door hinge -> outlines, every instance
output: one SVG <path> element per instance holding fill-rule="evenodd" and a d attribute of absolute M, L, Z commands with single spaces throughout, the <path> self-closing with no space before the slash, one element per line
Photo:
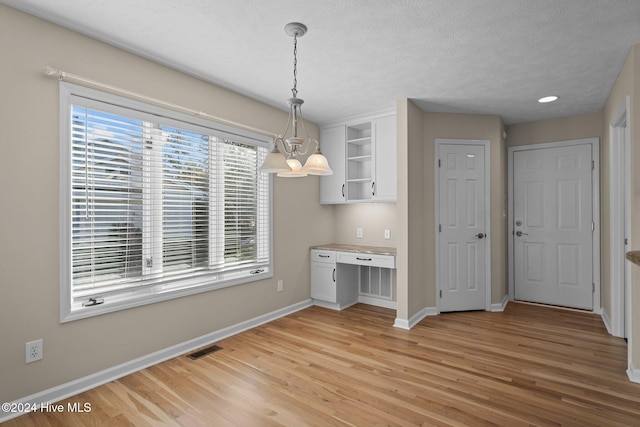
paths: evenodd
<path fill-rule="evenodd" d="M 146 267 L 148 268 L 152 268 L 153 266 L 153 260 L 150 256 L 150 258 L 146 258 Z"/>
<path fill-rule="evenodd" d="M 438 167 L 441 167 L 441 159 L 438 159 Z"/>
<path fill-rule="evenodd" d="M 595 170 L 595 162 L 596 161 L 592 160 L 592 170 Z"/>
<path fill-rule="evenodd" d="M 592 221 L 592 232 L 596 231 L 595 230 L 595 222 Z"/>
<path fill-rule="evenodd" d="M 592 293 L 595 293 L 595 283 L 592 283 Z"/>
<path fill-rule="evenodd" d="M 624 244 L 625 246 L 628 245 L 628 240 L 626 237 L 624 240 Z"/>
<path fill-rule="evenodd" d="M 442 226 L 440 223 L 439 225 L 438 229 L 439 227 L 439 231 L 441 234 L 442 230 Z"/>
<path fill-rule="evenodd" d="M 442 298 L 442 290 L 440 290 L 439 293 L 439 297 Z"/>

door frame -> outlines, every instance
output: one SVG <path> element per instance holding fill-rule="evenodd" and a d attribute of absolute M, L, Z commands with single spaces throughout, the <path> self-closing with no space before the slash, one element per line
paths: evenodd
<path fill-rule="evenodd" d="M 611 334 L 618 337 L 629 337 L 629 331 L 624 329 L 630 325 L 630 279 L 629 264 L 626 259 L 626 248 L 631 248 L 630 217 L 630 134 L 629 130 L 630 116 L 630 97 L 627 96 L 609 125 L 610 173 L 610 185 L 609 189 L 610 197 L 610 264 L 611 312 L 604 311 L 605 323 Z M 621 134 L 620 129 L 626 127 L 626 132 Z M 625 249 L 624 238 L 628 239 Z"/>
<path fill-rule="evenodd" d="M 514 302 L 515 290 L 514 223 L 514 170 L 513 165 L 515 152 L 532 150 L 590 144 L 592 148 L 593 171 L 592 176 L 592 215 L 594 226 L 592 237 L 592 246 L 593 250 L 592 257 L 593 299 L 593 313 L 601 314 L 600 246 L 600 193 L 599 184 L 600 180 L 599 141 L 598 137 L 580 139 L 527 145 L 508 147 L 508 221 L 507 225 L 508 241 L 508 266 L 509 300 Z"/>
<path fill-rule="evenodd" d="M 439 225 L 441 224 L 440 217 L 440 169 L 438 164 L 440 147 L 444 145 L 479 145 L 484 147 L 485 210 L 486 236 L 486 242 L 487 248 L 485 252 L 485 311 L 491 311 L 491 296 L 492 292 L 491 283 L 491 206 L 490 155 L 490 140 L 435 138 L 434 166 L 435 176 L 435 201 L 434 205 L 435 213 L 435 218 L 434 231 L 436 238 L 435 257 L 436 269 L 435 274 L 436 278 L 435 295 L 437 313 L 440 313 L 441 304 L 439 294 L 442 289 L 440 281 L 440 265 L 439 261 L 440 239 Z"/>

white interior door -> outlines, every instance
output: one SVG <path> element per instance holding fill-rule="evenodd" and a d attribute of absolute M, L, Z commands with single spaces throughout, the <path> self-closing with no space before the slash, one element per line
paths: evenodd
<path fill-rule="evenodd" d="M 438 150 L 439 165 L 438 172 L 439 214 L 438 263 L 438 273 L 440 300 L 440 311 L 484 310 L 486 306 L 487 269 L 486 265 L 488 240 L 486 223 L 487 191 L 485 184 L 485 146 L 479 145 L 440 144 Z"/>
<path fill-rule="evenodd" d="M 516 151 L 513 158 L 513 179 L 514 281 L 515 299 L 583 309 L 593 310 L 593 278 L 592 261 L 593 257 L 592 170 L 592 144 L 566 146 Z"/>

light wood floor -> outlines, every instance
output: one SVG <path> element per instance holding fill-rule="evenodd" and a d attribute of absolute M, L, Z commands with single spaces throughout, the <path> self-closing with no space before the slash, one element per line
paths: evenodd
<path fill-rule="evenodd" d="M 217 343 L 224 349 L 193 361 L 184 355 L 99 387 L 62 402 L 91 403 L 92 412 L 78 414 L 28 414 L 8 422 L 6 426 L 143 425 L 271 426 L 394 425 L 615 426 L 640 426 L 640 384 L 631 383 L 625 374 L 627 351 L 625 340 L 609 336 L 597 315 L 511 302 L 503 313 L 465 312 L 428 317 L 410 331 L 393 328 L 394 311 L 360 304 L 339 313 L 315 306 Z"/>

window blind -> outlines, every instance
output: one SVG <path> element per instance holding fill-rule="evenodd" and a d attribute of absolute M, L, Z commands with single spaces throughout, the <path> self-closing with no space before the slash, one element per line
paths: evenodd
<path fill-rule="evenodd" d="M 184 286 L 223 284 L 230 279 L 265 271 L 270 265 L 270 177 L 257 171 L 268 151 L 266 145 L 252 143 L 250 139 L 194 124 L 109 104 L 101 108 L 99 103 L 78 101 L 71 104 L 71 166 L 71 292 L 74 302 L 92 297 L 116 295 L 120 292 L 146 288 L 154 292 L 166 291 L 168 283 L 177 290 Z"/>
<path fill-rule="evenodd" d="M 72 235 L 73 245 L 72 260 L 74 293 L 90 294 L 95 287 L 117 287 L 127 282 L 138 280 L 142 276 L 143 156 L 143 122 L 129 119 L 74 106 L 72 117 Z"/>
<path fill-rule="evenodd" d="M 155 262 L 161 262 L 163 272 L 174 271 L 191 271 L 208 266 L 209 256 L 209 186 L 210 178 L 209 159 L 210 153 L 208 136 L 174 128 L 163 126 L 161 130 L 162 138 L 161 163 L 157 174 L 162 174 L 162 181 L 157 184 L 161 186 L 162 203 L 161 207 L 153 206 L 151 215 L 157 210 L 161 211 L 162 217 L 161 235 L 153 236 L 155 240 L 162 240 L 162 259 L 150 260 L 151 266 Z"/>

